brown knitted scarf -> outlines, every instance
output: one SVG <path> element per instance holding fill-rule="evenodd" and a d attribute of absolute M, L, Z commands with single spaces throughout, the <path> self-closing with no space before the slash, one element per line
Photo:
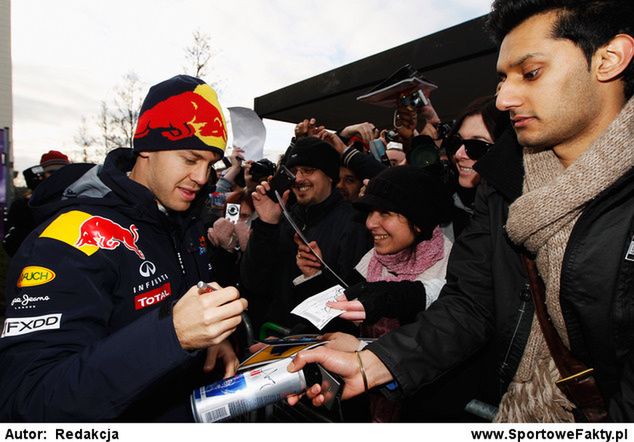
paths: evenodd
<path fill-rule="evenodd" d="M 524 148 L 525 177 L 523 187 L 523 195 L 510 206 L 506 229 L 511 240 L 517 244 L 522 244 L 530 251 L 536 254 L 536 265 L 546 285 L 546 305 L 555 327 L 565 344 L 568 345 L 568 338 L 559 300 L 561 266 L 566 245 L 574 225 L 587 203 L 612 184 L 634 165 L 634 99 L 630 99 L 619 115 L 602 135 L 568 168 L 564 168 L 552 150 L 536 151 Z M 538 323 L 534 316 L 529 337 L 516 374 L 501 402 L 496 422 L 570 422 L 574 420 L 571 411 L 574 407 L 555 385 L 560 376 L 550 354 Z"/>

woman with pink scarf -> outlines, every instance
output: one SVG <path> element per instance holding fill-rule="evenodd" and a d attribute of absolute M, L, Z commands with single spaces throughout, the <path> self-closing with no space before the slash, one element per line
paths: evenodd
<path fill-rule="evenodd" d="M 442 226 L 450 220 L 452 201 L 449 193 L 438 177 L 420 168 L 412 166 L 399 166 L 386 169 L 369 182 L 364 195 L 354 205 L 366 214 L 366 227 L 374 239 L 374 246 L 360 261 L 355 268 L 365 281 L 349 287 L 338 302 L 329 303 L 329 307 L 346 310 L 340 317 L 360 324 L 360 337 L 377 338 L 399 326 L 413 321 L 418 312 L 424 310 L 436 300 L 445 280 L 446 267 L 452 242 L 443 232 Z M 370 400 L 372 419 L 377 422 L 400 421 L 401 402 L 388 400 L 376 393 L 371 393 Z M 351 335 L 340 333 L 324 335 L 330 341 L 327 345 L 341 350 L 352 351 L 359 350 L 363 343 Z M 297 261 L 304 274 L 311 273 L 309 268 L 303 269 L 306 260 Z"/>
<path fill-rule="evenodd" d="M 452 201 L 446 188 L 436 176 L 420 168 L 412 166 L 399 166 L 387 169 L 371 180 L 363 197 L 354 204 L 366 214 L 366 226 L 373 238 L 374 246 L 360 261 L 355 268 L 365 281 L 347 288 L 345 298 L 328 306 L 347 311 L 340 317 L 362 324 L 361 337 L 378 337 L 403 324 L 412 321 L 418 312 L 427 308 L 437 297 L 445 281 L 446 264 L 453 242 L 443 234 L 441 226 L 450 220 Z"/>

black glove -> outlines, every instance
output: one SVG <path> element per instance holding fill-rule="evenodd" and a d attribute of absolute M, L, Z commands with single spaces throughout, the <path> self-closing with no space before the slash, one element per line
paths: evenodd
<path fill-rule="evenodd" d="M 378 282 L 361 282 L 346 289 L 345 294 L 348 300 L 357 299 L 364 307 L 366 315 L 365 324 L 373 324 L 383 317 L 396 318 L 403 324 L 412 322 L 418 313 L 426 309 L 426 293 L 424 285 L 418 281 L 402 281 L 394 282 L 380 281 Z"/>

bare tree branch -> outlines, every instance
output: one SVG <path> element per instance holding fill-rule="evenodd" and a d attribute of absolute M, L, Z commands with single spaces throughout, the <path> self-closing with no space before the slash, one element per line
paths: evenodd
<path fill-rule="evenodd" d="M 101 139 L 101 144 L 105 152 L 108 152 L 114 148 L 115 144 L 113 131 L 111 123 L 111 113 L 106 101 L 101 101 L 100 111 L 97 120 L 97 124 L 100 131 Z"/>
<path fill-rule="evenodd" d="M 185 72 L 195 77 L 200 78 L 206 75 L 207 73 L 208 64 L 214 54 L 212 52 L 210 42 L 210 36 L 201 32 L 200 30 L 197 30 L 192 33 L 193 39 L 192 45 L 185 48 L 185 55 L 188 65 L 183 68 Z"/>
<path fill-rule="evenodd" d="M 93 156 L 90 153 L 91 147 L 95 144 L 96 140 L 89 132 L 87 125 L 86 117 L 82 115 L 80 125 L 74 138 L 75 143 L 79 146 L 81 152 L 82 162 L 91 162 L 90 158 Z"/>
<path fill-rule="evenodd" d="M 134 132 L 138 118 L 143 98 L 142 94 L 143 90 L 143 85 L 137 74 L 131 71 L 123 76 L 123 84 L 115 88 L 115 97 L 113 101 L 114 107 L 110 114 L 110 124 L 114 130 L 114 135 L 112 140 L 116 147 L 132 147 Z"/>

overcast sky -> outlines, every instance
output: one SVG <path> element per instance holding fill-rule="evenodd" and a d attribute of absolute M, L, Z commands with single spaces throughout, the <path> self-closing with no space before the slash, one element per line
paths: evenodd
<path fill-rule="evenodd" d="M 87 118 L 89 127 L 94 127 L 101 100 L 111 99 L 124 74 L 134 71 L 147 87 L 182 72 L 185 62 L 184 49 L 191 44 L 193 31 L 198 30 L 209 35 L 216 54 L 211 72 L 204 78 L 209 82 L 220 81 L 219 100 L 224 107 L 241 106 L 253 108 L 253 99 L 285 86 L 487 13 L 492 0 L 437 0 L 295 1 L 136 0 L 87 1 L 83 0 L 12 0 L 12 24 L 13 100 L 15 169 L 20 171 L 39 162 L 42 153 L 52 148 L 68 152 L 79 151 L 73 140 L 83 115 Z M 285 146 L 292 134 L 292 125 L 265 120 L 268 132 L 265 152 Z"/>

